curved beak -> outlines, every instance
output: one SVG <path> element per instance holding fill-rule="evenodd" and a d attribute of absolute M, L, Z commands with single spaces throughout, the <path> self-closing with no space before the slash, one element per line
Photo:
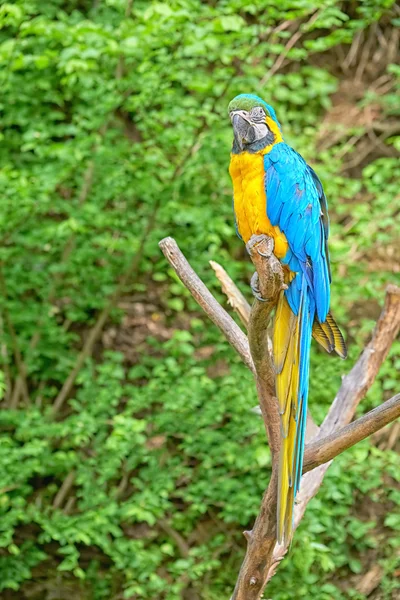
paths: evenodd
<path fill-rule="evenodd" d="M 249 137 L 250 130 L 254 129 L 253 128 L 248 115 L 247 111 L 235 111 L 231 113 L 231 120 L 233 128 L 235 140 L 241 150 L 243 149 L 245 143 L 250 141 Z"/>

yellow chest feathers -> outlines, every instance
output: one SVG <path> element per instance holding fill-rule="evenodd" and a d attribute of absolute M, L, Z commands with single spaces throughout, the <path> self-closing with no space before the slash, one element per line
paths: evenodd
<path fill-rule="evenodd" d="M 246 244 L 252 235 L 267 234 L 275 240 L 274 254 L 279 258 L 283 258 L 287 252 L 288 244 L 285 236 L 277 226 L 272 226 L 267 216 L 267 199 L 264 181 L 265 176 L 264 169 L 264 156 L 260 153 L 251 154 L 246 152 L 238 154 L 232 154 L 229 171 L 233 182 L 234 198 L 234 209 L 239 233 Z"/>

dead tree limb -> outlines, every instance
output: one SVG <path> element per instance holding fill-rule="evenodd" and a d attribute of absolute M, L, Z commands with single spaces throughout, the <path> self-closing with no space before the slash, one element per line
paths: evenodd
<path fill-rule="evenodd" d="M 221 288 L 223 292 L 227 296 L 229 304 L 239 316 L 242 322 L 247 329 L 250 317 L 251 307 L 244 296 L 231 278 L 222 266 L 218 263 L 210 259 L 209 263 L 221 284 Z"/>
<path fill-rule="evenodd" d="M 381 365 L 389 352 L 390 348 L 400 329 L 400 288 L 391 284 L 387 288 L 383 309 L 375 327 L 371 340 L 363 351 L 355 365 L 344 378 L 341 386 L 329 410 L 328 414 L 321 427 L 321 436 L 332 432 L 336 427 L 344 425 L 350 422 L 359 403 L 373 383 Z"/>
<path fill-rule="evenodd" d="M 310 471 L 321 465 L 330 461 L 343 452 L 389 424 L 400 416 L 400 393 L 393 397 L 350 424 L 335 430 L 331 434 L 309 443 L 304 458 L 303 469 L 303 473 Z"/>
<path fill-rule="evenodd" d="M 282 288 L 282 270 L 272 251 L 271 240 L 264 235 L 251 240 L 248 249 L 258 273 L 258 283 L 263 302 L 256 300 L 252 307 L 248 327 L 252 359 L 248 354 L 248 343 L 245 335 L 215 299 L 194 272 L 173 239 L 167 238 L 160 242 L 161 249 L 186 287 L 255 374 L 261 409 L 269 440 L 273 459 L 272 473 L 269 485 L 262 499 L 260 510 L 252 531 L 244 532 L 248 543 L 246 553 L 231 600 L 259 600 L 267 582 L 273 574 L 288 549 L 276 543 L 275 534 L 276 523 L 277 459 L 280 440 L 277 402 L 274 396 L 274 375 L 267 340 L 267 327 L 277 295 Z M 389 284 L 386 294 L 384 307 L 377 323 L 371 339 L 353 368 L 343 379 L 341 387 L 317 436 L 306 445 L 304 471 L 300 492 L 297 498 L 294 517 L 294 529 L 299 525 L 308 503 L 318 490 L 332 459 L 346 449 L 394 420 L 399 414 L 400 395 L 398 395 L 348 426 L 359 403 L 371 386 L 400 328 L 400 288 Z"/>
<path fill-rule="evenodd" d="M 268 326 L 272 312 L 277 302 L 279 295 L 284 287 L 283 272 L 280 262 L 273 254 L 274 243 L 272 239 L 266 236 L 253 236 L 247 244 L 247 248 L 258 275 L 258 288 L 263 301 L 255 300 L 251 310 L 248 331 L 249 343 L 256 371 L 256 380 L 258 396 L 272 456 L 272 472 L 270 482 L 262 501 L 261 508 L 252 531 L 246 532 L 247 552 L 241 568 L 233 596 L 233 598 L 252 600 L 259 597 L 253 593 L 263 589 L 265 576 L 263 565 L 270 563 L 276 542 L 276 518 L 280 439 L 280 420 L 278 404 L 275 394 L 275 375 L 271 354 L 268 349 Z"/>

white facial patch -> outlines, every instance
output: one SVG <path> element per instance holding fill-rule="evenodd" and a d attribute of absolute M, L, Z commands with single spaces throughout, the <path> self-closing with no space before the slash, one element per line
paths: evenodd
<path fill-rule="evenodd" d="M 268 127 L 265 123 L 257 123 L 252 125 L 254 132 L 254 141 L 257 141 L 264 138 L 269 132 L 270 131 Z"/>

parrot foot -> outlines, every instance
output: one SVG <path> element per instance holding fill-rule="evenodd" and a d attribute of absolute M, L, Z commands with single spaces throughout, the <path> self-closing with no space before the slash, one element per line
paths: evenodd
<path fill-rule="evenodd" d="M 263 298 L 260 292 L 259 283 L 259 277 L 257 272 L 254 272 L 251 279 L 250 284 L 253 295 L 256 299 L 262 302 L 267 302 L 268 300 L 267 298 Z"/>
<path fill-rule="evenodd" d="M 265 253 L 261 252 L 258 248 L 257 250 L 258 254 L 261 256 L 268 258 L 270 257 L 270 254 L 269 253 Z"/>
<path fill-rule="evenodd" d="M 260 235 L 253 235 L 247 243 L 246 248 L 250 255 L 252 250 L 255 249 L 258 254 L 263 257 L 268 258 L 272 255 L 274 248 L 274 239 L 262 234 Z"/>

